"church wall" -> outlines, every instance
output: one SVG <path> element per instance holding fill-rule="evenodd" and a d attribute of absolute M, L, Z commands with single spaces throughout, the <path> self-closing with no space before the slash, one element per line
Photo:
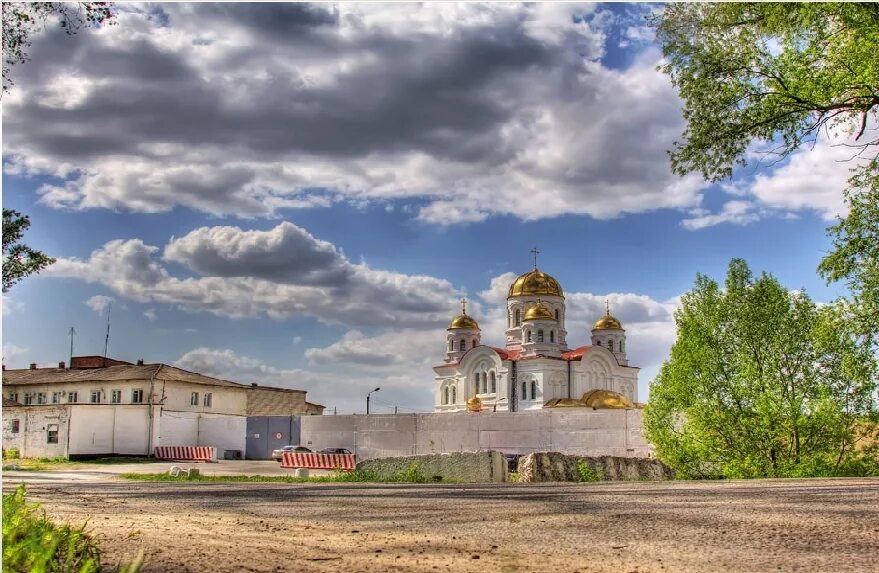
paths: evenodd
<path fill-rule="evenodd" d="M 633 457 L 648 457 L 650 448 L 643 435 L 642 410 L 543 409 L 537 411 L 379 415 L 311 416 L 302 418 L 302 444 L 314 450 L 329 447 L 342 447 L 350 449 L 358 455 L 358 459 L 493 449 L 518 454 L 547 451 L 594 456 L 607 455 Z"/>

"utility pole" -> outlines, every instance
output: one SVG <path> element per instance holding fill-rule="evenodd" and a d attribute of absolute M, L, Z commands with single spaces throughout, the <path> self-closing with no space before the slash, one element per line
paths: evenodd
<path fill-rule="evenodd" d="M 380 387 L 378 387 L 368 393 L 366 399 L 366 414 L 369 415 L 370 411 L 370 395 L 374 392 L 380 391 Z"/>
<path fill-rule="evenodd" d="M 103 366 L 106 367 L 106 363 L 107 357 L 109 340 L 110 332 L 110 318 L 111 314 L 112 302 L 110 302 L 108 306 L 107 325 L 105 340 L 105 345 L 103 357 Z"/>
<path fill-rule="evenodd" d="M 70 338 L 70 349 L 68 367 L 72 367 L 72 360 L 74 349 L 74 338 L 76 334 L 75 328 L 71 326 L 68 333 Z"/>

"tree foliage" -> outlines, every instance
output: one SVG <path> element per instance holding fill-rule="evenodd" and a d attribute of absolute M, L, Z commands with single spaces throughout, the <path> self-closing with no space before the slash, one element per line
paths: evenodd
<path fill-rule="evenodd" d="M 680 3 L 667 5 L 654 22 L 667 62 L 660 68 L 671 77 L 684 102 L 683 114 L 687 122 L 683 142 L 676 142 L 671 154 L 672 168 L 678 174 L 697 172 L 712 182 L 731 176 L 734 166 L 746 164 L 748 147 L 755 142 L 772 142 L 777 157 L 784 158 L 825 131 L 848 137 L 852 158 L 859 158 L 844 196 L 851 213 L 828 231 L 835 247 L 818 269 L 828 281 L 846 281 L 854 296 L 850 307 L 865 337 L 874 343 L 879 332 L 879 234 L 876 229 L 879 222 L 879 71 L 879 3 Z"/>
<path fill-rule="evenodd" d="M 876 358 L 851 328 L 844 305 L 818 306 L 803 292 L 785 290 L 774 277 L 765 273 L 755 279 L 745 262 L 735 258 L 730 264 L 724 289 L 709 277 L 698 275 L 694 289 L 685 295 L 675 316 L 678 338 L 651 389 L 651 398 L 645 414 L 646 433 L 662 460 L 687 477 L 770 477 L 875 473 L 879 467 L 873 451 L 863 448 L 861 432 L 876 422 L 875 388 Z"/>
<path fill-rule="evenodd" d="M 3 224 L 2 247 L 3 256 L 2 289 L 5 293 L 15 284 L 23 278 L 31 274 L 36 273 L 55 262 L 54 258 L 48 256 L 21 243 L 25 231 L 30 225 L 29 217 L 11 209 L 3 209 Z"/>
<path fill-rule="evenodd" d="M 95 27 L 111 20 L 114 16 L 112 8 L 113 4 L 109 2 L 2 2 L 3 35 L 2 92 L 7 92 L 12 84 L 11 75 L 11 67 L 28 60 L 26 49 L 31 45 L 32 35 L 40 29 L 55 21 L 71 36 L 84 27 Z"/>
<path fill-rule="evenodd" d="M 849 129 L 863 150 L 875 156 L 879 139 L 862 140 L 870 118 L 876 119 L 879 96 L 879 4 L 861 3 L 668 3 L 656 22 L 657 34 L 667 62 L 660 68 L 671 77 L 684 102 L 683 112 L 687 123 L 683 142 L 677 142 L 671 154 L 673 170 L 680 174 L 699 172 L 708 180 L 715 181 L 731 176 L 734 164 L 746 164 L 746 150 L 753 141 L 777 142 L 779 155 L 785 156 L 816 137 L 823 127 Z"/>

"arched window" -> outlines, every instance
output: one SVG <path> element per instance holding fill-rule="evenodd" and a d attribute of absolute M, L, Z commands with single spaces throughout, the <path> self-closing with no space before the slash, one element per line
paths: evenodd
<path fill-rule="evenodd" d="M 477 371 L 477 373 L 475 373 L 475 393 L 480 393 L 480 375 Z"/>
<path fill-rule="evenodd" d="M 488 392 L 488 377 L 486 373 L 484 372 L 482 376 L 482 384 L 483 394 L 487 394 Z"/>
<path fill-rule="evenodd" d="M 451 403 L 454 404 L 456 403 L 456 388 L 454 385 L 451 389 Z"/>
<path fill-rule="evenodd" d="M 555 309 L 555 317 L 556 321 L 559 321 L 560 317 L 559 309 Z"/>
<path fill-rule="evenodd" d="M 462 340 L 459 341 L 459 349 L 460 351 L 464 351 L 466 348 L 466 341 L 462 339 Z"/>
<path fill-rule="evenodd" d="M 523 381 L 521 385 L 521 391 L 522 399 L 525 400 L 527 399 L 527 386 L 525 381 Z"/>
<path fill-rule="evenodd" d="M 601 342 L 599 339 L 597 342 L 596 340 L 596 345 L 599 346 L 601 346 Z"/>
<path fill-rule="evenodd" d="M 477 341 L 474 339 L 472 342 L 472 348 L 475 348 L 477 345 Z"/>
<path fill-rule="evenodd" d="M 536 400 L 537 398 L 537 386 L 536 381 L 532 380 L 531 385 L 531 400 Z"/>
<path fill-rule="evenodd" d="M 448 349 L 449 351 L 453 351 L 454 349 L 454 343 L 451 339 L 448 344 Z"/>
<path fill-rule="evenodd" d="M 620 341 L 619 344 L 619 352 L 624 352 L 624 341 Z"/>
<path fill-rule="evenodd" d="M 532 343 L 532 334 L 530 330 L 526 331 L 526 342 L 530 343 L 531 341 Z"/>
<path fill-rule="evenodd" d="M 490 372 L 491 384 L 490 390 L 492 394 L 496 393 L 497 389 L 496 388 L 496 376 L 494 371 Z"/>
<path fill-rule="evenodd" d="M 519 309 L 518 308 L 515 312 L 515 326 L 520 326 L 521 322 L 521 314 Z"/>
<path fill-rule="evenodd" d="M 551 330 L 550 333 L 550 342 L 553 343 L 555 342 L 554 331 Z"/>
<path fill-rule="evenodd" d="M 449 402 L 450 392 L 449 387 L 445 387 L 444 391 L 443 400 L 443 404 L 448 404 Z"/>
<path fill-rule="evenodd" d="M 537 334 L 537 342 L 541 343 L 544 342 L 544 332 L 542 329 L 538 329 Z"/>
<path fill-rule="evenodd" d="M 613 340 L 609 340 L 608 343 L 608 348 L 610 352 L 613 352 L 613 346 L 614 348 Z"/>

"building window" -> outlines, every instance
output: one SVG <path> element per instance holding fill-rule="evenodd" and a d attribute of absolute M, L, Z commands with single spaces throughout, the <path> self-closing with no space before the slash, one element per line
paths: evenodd
<path fill-rule="evenodd" d="M 466 341 L 462 339 L 462 340 L 459 341 L 459 350 L 462 351 L 466 350 Z"/>
<path fill-rule="evenodd" d="M 190 405 L 197 406 L 199 403 L 199 396 L 198 392 L 192 392 L 191 395 Z"/>
<path fill-rule="evenodd" d="M 613 346 L 614 348 L 613 340 L 609 340 L 608 343 L 608 348 L 610 352 L 613 352 Z"/>
<path fill-rule="evenodd" d="M 448 344 L 448 349 L 450 352 L 454 350 L 454 345 L 453 341 L 450 340 Z"/>
<path fill-rule="evenodd" d="M 30 392 L 26 392 L 24 395 L 24 405 L 31 405 L 32 403 L 32 396 Z"/>
<path fill-rule="evenodd" d="M 596 345 L 599 346 L 601 346 L 601 342 L 599 339 L 597 342 L 596 340 Z"/>
<path fill-rule="evenodd" d="M 56 424 L 49 424 L 47 427 L 47 443 L 56 444 L 58 443 L 58 430 L 59 426 Z"/>
<path fill-rule="evenodd" d="M 52 397 L 51 402 L 53 404 L 58 404 L 60 401 L 61 396 L 61 392 L 56 391 L 52 393 Z"/>
<path fill-rule="evenodd" d="M 518 308 L 515 312 L 515 326 L 520 326 L 521 322 L 521 312 Z"/>
<path fill-rule="evenodd" d="M 480 374 L 476 372 L 475 377 L 475 391 L 477 394 L 481 392 L 480 387 Z"/>
<path fill-rule="evenodd" d="M 77 402 L 78 397 L 78 393 L 75 391 L 73 391 L 68 393 L 68 401 L 69 403 L 73 403 Z"/>
<path fill-rule="evenodd" d="M 541 329 L 540 328 L 537 332 L 537 342 L 541 343 L 544 342 L 544 331 Z"/>
<path fill-rule="evenodd" d="M 532 342 L 532 334 L 530 330 L 528 331 L 526 331 L 526 342 L 528 343 Z"/>
<path fill-rule="evenodd" d="M 134 403 L 143 403 L 143 390 L 141 389 L 136 389 L 132 390 L 132 397 L 131 402 Z"/>
<path fill-rule="evenodd" d="M 445 405 L 449 403 L 450 391 L 449 387 L 445 387 L 443 391 L 443 399 L 442 403 Z"/>
<path fill-rule="evenodd" d="M 206 407 L 211 407 L 212 405 L 212 393 L 205 393 L 204 396 L 203 401 L 203 405 Z"/>
<path fill-rule="evenodd" d="M 472 348 L 475 348 L 477 345 L 477 341 L 474 339 L 472 342 Z"/>
<path fill-rule="evenodd" d="M 45 393 L 41 392 L 36 393 L 36 402 L 41 405 L 46 403 L 46 397 Z"/>
<path fill-rule="evenodd" d="M 20 431 L 20 420 L 16 419 L 12 419 L 14 420 L 11 420 L 11 433 L 19 433 Z"/>
<path fill-rule="evenodd" d="M 99 390 L 92 390 L 90 396 L 90 402 L 93 403 L 100 403 L 101 401 L 101 391 Z"/>
<path fill-rule="evenodd" d="M 492 371 L 490 375 L 491 379 L 491 392 L 492 394 L 496 393 L 496 376 L 494 371 Z"/>
<path fill-rule="evenodd" d="M 550 342 L 553 343 L 555 342 L 554 337 L 554 331 L 550 331 Z"/>
<path fill-rule="evenodd" d="M 526 383 L 524 380 L 521 385 L 521 395 L 523 400 L 527 400 L 527 388 Z"/>
<path fill-rule="evenodd" d="M 620 353 L 624 352 L 624 341 L 620 341 L 619 344 L 619 351 Z"/>
<path fill-rule="evenodd" d="M 8 396 L 10 400 L 17 402 L 18 402 L 18 393 L 16 392 L 10 392 Z"/>
<path fill-rule="evenodd" d="M 115 404 L 117 404 L 121 403 L 121 390 L 112 390 L 111 398 L 111 402 Z"/>
<path fill-rule="evenodd" d="M 532 380 L 531 385 L 531 400 L 536 400 L 537 398 L 537 386 L 536 381 Z"/>
<path fill-rule="evenodd" d="M 558 309 L 555 309 L 555 317 L 556 321 L 559 321 L 560 314 Z"/>
<path fill-rule="evenodd" d="M 451 403 L 454 404 L 456 403 L 456 388 L 454 385 L 451 390 Z"/>

